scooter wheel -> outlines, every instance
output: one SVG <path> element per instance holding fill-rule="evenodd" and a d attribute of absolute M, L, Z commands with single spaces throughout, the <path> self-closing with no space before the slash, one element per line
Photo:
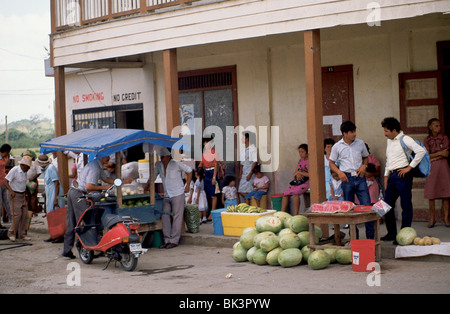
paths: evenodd
<path fill-rule="evenodd" d="M 132 271 L 137 267 L 138 259 L 132 254 L 124 254 L 122 255 L 122 259 L 120 262 L 125 271 Z"/>
<path fill-rule="evenodd" d="M 94 258 L 94 251 L 91 251 L 86 249 L 82 247 L 80 248 L 78 248 L 78 250 L 80 258 L 84 264 L 88 264 L 92 263 L 92 262 Z"/>

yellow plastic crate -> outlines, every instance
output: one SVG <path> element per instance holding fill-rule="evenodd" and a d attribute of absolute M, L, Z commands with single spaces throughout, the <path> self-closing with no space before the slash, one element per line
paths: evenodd
<path fill-rule="evenodd" d="M 240 237 L 244 229 L 250 227 L 255 227 L 255 221 L 259 218 L 265 215 L 272 214 L 276 212 L 275 210 L 269 210 L 264 213 L 239 213 L 221 212 L 221 216 L 224 234 L 226 236 L 235 236 Z"/>

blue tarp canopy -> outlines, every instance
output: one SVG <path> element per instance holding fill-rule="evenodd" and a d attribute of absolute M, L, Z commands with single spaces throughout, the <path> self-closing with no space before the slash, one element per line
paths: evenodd
<path fill-rule="evenodd" d="M 96 158 L 98 159 L 143 143 L 151 144 L 149 150 L 153 150 L 154 145 L 170 148 L 189 150 L 189 145 L 182 139 L 144 130 L 126 129 L 83 129 L 78 131 L 40 143 L 41 150 L 39 151 L 43 154 L 47 154 L 58 151 L 66 151 L 81 152 L 88 155 L 88 160 L 91 161 Z"/>

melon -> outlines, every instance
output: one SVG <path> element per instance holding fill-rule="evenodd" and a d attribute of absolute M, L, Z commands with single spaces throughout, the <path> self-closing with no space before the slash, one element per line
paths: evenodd
<path fill-rule="evenodd" d="M 311 252 L 308 259 L 308 264 L 311 269 L 316 270 L 326 268 L 330 263 L 330 256 L 323 250 L 316 250 L 312 252 Z"/>
<path fill-rule="evenodd" d="M 327 253 L 329 255 L 330 259 L 330 263 L 336 263 L 336 253 L 337 249 L 330 248 L 326 248 L 322 250 Z"/>
<path fill-rule="evenodd" d="M 292 267 L 298 265 L 299 265 L 302 260 L 302 255 L 301 251 L 297 248 L 288 248 L 279 253 L 278 257 L 278 261 L 281 266 L 284 267 Z"/>
<path fill-rule="evenodd" d="M 279 243 L 279 237 L 277 236 L 269 236 L 264 238 L 263 238 L 260 243 L 260 248 L 265 252 L 269 252 L 274 249 L 280 246 Z"/>
<path fill-rule="evenodd" d="M 254 227 L 249 227 L 245 228 L 242 232 L 242 234 L 243 234 L 249 231 L 256 230 L 256 228 Z"/>
<path fill-rule="evenodd" d="M 306 263 L 308 263 L 308 259 L 311 252 L 311 249 L 307 246 L 303 246 L 305 247 L 301 248 L 302 256 L 303 256 L 302 261 Z"/>
<path fill-rule="evenodd" d="M 292 234 L 296 235 L 296 233 L 295 233 L 289 228 L 285 228 L 281 230 L 278 234 L 279 238 L 280 237 L 287 234 Z"/>
<path fill-rule="evenodd" d="M 258 265 L 262 265 L 267 264 L 266 258 L 268 253 L 263 251 L 262 249 L 256 249 L 254 253 L 253 254 L 252 258 L 253 262 L 254 263 Z"/>
<path fill-rule="evenodd" d="M 280 247 L 278 247 L 269 252 L 266 257 L 266 260 L 269 265 L 276 266 L 280 265 L 278 261 L 278 258 L 279 254 L 284 250 Z"/>
<path fill-rule="evenodd" d="M 408 227 L 404 227 L 397 233 L 396 238 L 397 243 L 402 246 L 410 245 L 415 241 L 413 240 L 417 237 L 417 233 L 414 228 Z"/>
<path fill-rule="evenodd" d="M 272 215 L 266 215 L 259 218 L 255 221 L 255 226 L 257 231 L 260 232 L 270 231 L 276 233 L 277 233 L 283 228 L 283 224 L 281 220 L 279 218 Z"/>
<path fill-rule="evenodd" d="M 337 249 L 335 254 L 336 260 L 339 264 L 344 264 L 342 265 L 351 264 L 352 262 L 352 257 L 351 250 L 349 249 Z"/>
<path fill-rule="evenodd" d="M 284 249 L 293 248 L 299 248 L 301 243 L 301 241 L 297 234 L 293 233 L 291 234 L 286 234 L 280 237 L 279 241 L 280 247 Z"/>
<path fill-rule="evenodd" d="M 291 217 L 287 217 L 284 219 L 284 223 L 282 224 L 284 224 L 283 228 L 290 228 L 290 222 L 289 224 L 290 219 L 294 216 L 289 216 Z"/>
<path fill-rule="evenodd" d="M 241 235 L 240 240 L 240 244 L 247 250 L 254 246 L 253 243 L 254 237 L 259 233 L 255 230 L 249 230 Z"/>
<path fill-rule="evenodd" d="M 310 243 L 310 236 L 309 231 L 303 231 L 299 233 L 298 236 L 299 237 L 301 241 L 300 248 L 304 247 L 305 245 L 309 245 Z M 316 233 L 315 238 L 315 243 L 317 243 L 319 242 L 319 238 Z"/>
<path fill-rule="evenodd" d="M 253 255 L 257 248 L 255 247 L 251 247 L 247 252 L 246 256 L 248 261 L 253 263 Z"/>
<path fill-rule="evenodd" d="M 253 239 L 253 246 L 254 246 L 259 249 L 260 247 L 260 242 L 264 239 L 262 238 L 269 237 L 274 237 L 276 236 L 275 233 L 268 231 L 257 234 Z"/>
<path fill-rule="evenodd" d="M 246 249 L 242 247 L 243 246 L 239 244 L 233 249 L 232 254 L 233 259 L 237 262 L 242 262 L 247 261 L 247 251 Z"/>
<path fill-rule="evenodd" d="M 288 225 L 289 223 L 289 228 L 296 233 L 309 230 L 309 226 L 307 217 L 302 215 L 296 215 L 289 218 Z"/>
<path fill-rule="evenodd" d="M 274 217 L 278 217 L 282 222 L 284 227 L 284 223 L 286 219 L 292 217 L 292 215 L 286 212 L 279 211 L 273 214 Z"/>

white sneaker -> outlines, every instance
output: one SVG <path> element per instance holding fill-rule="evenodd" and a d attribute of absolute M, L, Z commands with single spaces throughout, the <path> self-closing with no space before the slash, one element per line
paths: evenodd
<path fill-rule="evenodd" d="M 28 236 L 23 236 L 25 237 L 21 240 L 27 241 L 30 241 L 32 239 Z"/>
<path fill-rule="evenodd" d="M 13 242 L 17 241 L 16 240 L 15 236 L 8 236 L 9 239 Z"/>

